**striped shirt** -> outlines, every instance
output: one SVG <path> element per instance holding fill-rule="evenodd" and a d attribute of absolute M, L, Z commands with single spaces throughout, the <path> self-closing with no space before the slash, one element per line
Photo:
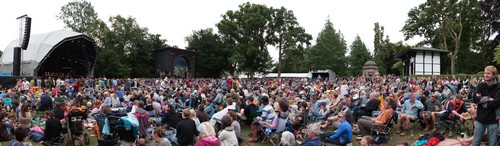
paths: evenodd
<path fill-rule="evenodd" d="M 268 105 L 267 105 L 263 108 L 261 116 L 261 120 L 269 123 L 273 123 L 272 122 L 276 114 L 274 109 L 273 108 L 269 103 Z"/>

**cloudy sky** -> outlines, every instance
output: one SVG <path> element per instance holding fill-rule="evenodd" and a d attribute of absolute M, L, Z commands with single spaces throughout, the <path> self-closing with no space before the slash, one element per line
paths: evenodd
<path fill-rule="evenodd" d="M 252 0 L 251 3 L 263 4 L 274 7 L 284 7 L 293 11 L 300 24 L 315 39 L 323 27 L 326 20 L 330 18 L 334 25 L 334 28 L 340 30 L 343 34 L 349 46 L 358 34 L 371 52 L 373 52 L 373 34 L 374 23 L 378 22 L 385 27 L 385 34 L 389 36 L 392 41 L 396 42 L 405 39 L 400 31 L 407 17 L 407 12 L 412 8 L 424 2 L 426 0 L 312 0 L 308 1 L 300 0 Z M 188 45 L 184 38 L 196 30 L 207 28 L 215 28 L 215 24 L 221 20 L 221 15 L 228 10 L 237 10 L 239 5 L 248 1 L 242 0 L 135 0 L 90 0 L 100 19 L 107 21 L 110 16 L 118 15 L 135 17 L 141 27 L 147 27 L 151 33 L 162 35 L 169 45 L 175 45 L 184 48 Z M 25 14 L 32 18 L 32 34 L 44 33 L 55 30 L 64 29 L 64 24 L 55 17 L 60 13 L 61 7 L 71 1 L 65 0 L 17 0 L 13 1 L 0 1 L 0 19 L 2 23 L 0 30 L 0 50 L 4 50 L 10 42 L 18 37 L 19 23 L 15 18 Z M 277 49 L 269 49 L 271 55 L 276 61 L 277 55 Z M 419 41 L 418 37 L 405 42 L 412 45 Z"/>

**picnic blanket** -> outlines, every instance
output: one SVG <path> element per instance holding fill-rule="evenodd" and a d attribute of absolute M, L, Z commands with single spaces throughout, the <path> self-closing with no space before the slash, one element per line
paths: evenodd
<path fill-rule="evenodd" d="M 446 138 L 446 139 L 440 142 L 437 146 L 462 146 L 459 143 L 458 139 L 456 139 Z M 481 146 L 488 146 L 483 142 L 482 141 Z"/>

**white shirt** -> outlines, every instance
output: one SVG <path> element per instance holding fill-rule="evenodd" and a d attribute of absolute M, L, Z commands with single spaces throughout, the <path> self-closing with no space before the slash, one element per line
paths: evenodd
<path fill-rule="evenodd" d="M 24 90 L 29 90 L 30 88 L 30 82 L 26 81 L 25 81 L 21 83 L 23 84 L 23 87 Z"/>
<path fill-rule="evenodd" d="M 350 88 L 346 85 L 341 85 L 340 90 L 341 92 L 339 98 L 342 99 L 343 99 L 345 94 L 348 94 L 348 89 Z"/>

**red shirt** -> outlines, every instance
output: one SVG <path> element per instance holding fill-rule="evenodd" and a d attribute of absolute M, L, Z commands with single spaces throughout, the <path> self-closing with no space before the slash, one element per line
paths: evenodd
<path fill-rule="evenodd" d="M 227 84 L 228 86 L 232 86 L 232 79 L 227 79 Z"/>

